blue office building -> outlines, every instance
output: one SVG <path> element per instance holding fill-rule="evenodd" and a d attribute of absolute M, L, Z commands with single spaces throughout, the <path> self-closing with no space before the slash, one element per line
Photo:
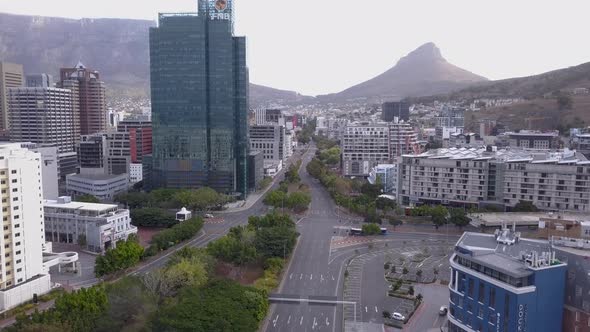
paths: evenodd
<path fill-rule="evenodd" d="M 150 59 L 153 143 L 150 171 L 150 177 L 146 179 L 146 187 L 151 188 L 190 188 L 211 187 L 219 192 L 244 198 L 248 192 L 247 182 L 248 134 L 247 116 L 248 112 L 248 70 L 246 64 L 246 39 L 233 35 L 233 0 L 198 0 L 198 13 L 159 14 L 158 26 L 150 29 Z"/>
<path fill-rule="evenodd" d="M 455 251 L 450 260 L 451 265 L 450 298 L 448 317 L 448 332 L 478 331 L 493 332 L 561 332 L 564 304 L 565 278 L 567 265 L 557 260 L 549 242 L 545 241 L 525 239 L 520 238 L 520 234 L 511 229 L 502 229 L 493 234 L 465 233 L 456 244 Z"/>

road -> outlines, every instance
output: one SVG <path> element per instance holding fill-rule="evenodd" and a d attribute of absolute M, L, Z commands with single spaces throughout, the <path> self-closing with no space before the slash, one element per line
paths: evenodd
<path fill-rule="evenodd" d="M 285 274 L 279 293 L 284 295 L 302 298 L 317 297 L 326 297 L 337 298 L 341 290 L 342 264 L 343 258 L 330 263 L 330 245 L 335 226 L 341 225 L 339 217 L 335 211 L 335 206 L 331 198 L 324 188 L 307 173 L 305 167 L 315 153 L 315 149 L 311 148 L 304 157 L 300 175 L 302 182 L 308 185 L 312 193 L 312 202 L 306 216 L 298 222 L 299 241 L 289 267 Z M 341 308 L 334 305 L 324 305 L 301 303 L 281 303 L 273 305 L 265 331 L 342 331 L 342 326 Z"/>

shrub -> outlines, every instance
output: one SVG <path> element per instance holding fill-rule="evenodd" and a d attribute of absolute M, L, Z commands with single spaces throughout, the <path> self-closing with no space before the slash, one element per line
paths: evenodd
<path fill-rule="evenodd" d="M 196 235 L 202 228 L 203 222 L 201 218 L 193 218 L 191 219 L 176 225 L 169 229 L 163 231 L 153 236 L 151 241 L 151 245 L 156 247 L 159 250 L 165 250 L 183 241 L 190 239 Z"/>
<path fill-rule="evenodd" d="M 141 208 L 139 209 L 132 209 L 130 215 L 132 220 L 132 224 L 136 226 L 149 227 L 170 227 L 178 223 L 175 219 L 174 214 L 166 210 L 158 208 Z"/>

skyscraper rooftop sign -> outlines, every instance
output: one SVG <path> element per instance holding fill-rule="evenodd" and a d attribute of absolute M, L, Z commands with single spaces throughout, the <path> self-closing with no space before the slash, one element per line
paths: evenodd
<path fill-rule="evenodd" d="M 232 20 L 232 0 L 207 0 L 208 12 L 209 15 L 212 20 Z"/>

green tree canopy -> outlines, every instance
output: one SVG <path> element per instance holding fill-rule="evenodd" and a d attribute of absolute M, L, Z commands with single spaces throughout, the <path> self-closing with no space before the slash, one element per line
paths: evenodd
<path fill-rule="evenodd" d="M 364 235 L 370 236 L 374 235 L 378 235 L 381 233 L 381 229 L 380 228 L 377 224 L 373 223 L 369 223 L 371 224 L 364 224 L 362 227 L 362 231 Z"/>

